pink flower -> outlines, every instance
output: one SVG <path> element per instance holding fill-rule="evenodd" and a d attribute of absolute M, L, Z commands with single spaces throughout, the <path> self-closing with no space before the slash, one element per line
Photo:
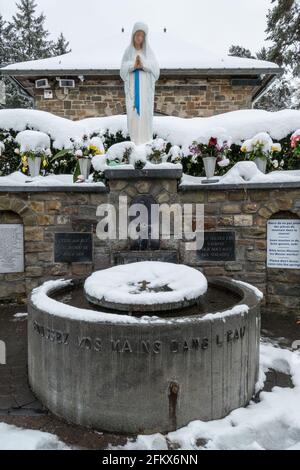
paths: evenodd
<path fill-rule="evenodd" d="M 300 134 L 296 135 L 293 135 L 291 138 L 291 147 L 294 148 L 298 145 L 297 144 L 300 140 Z"/>

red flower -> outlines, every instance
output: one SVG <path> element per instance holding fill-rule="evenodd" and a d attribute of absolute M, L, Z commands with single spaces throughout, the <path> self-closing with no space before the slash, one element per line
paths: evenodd
<path fill-rule="evenodd" d="M 210 146 L 216 146 L 217 144 L 217 138 L 213 137 L 211 137 L 208 144 Z"/>

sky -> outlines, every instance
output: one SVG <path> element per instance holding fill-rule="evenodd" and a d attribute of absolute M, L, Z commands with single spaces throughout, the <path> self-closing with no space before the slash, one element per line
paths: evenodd
<path fill-rule="evenodd" d="M 151 31 L 160 31 L 164 28 L 181 38 L 185 39 L 215 53 L 226 54 L 231 44 L 238 44 L 248 48 L 253 52 L 258 51 L 265 44 L 266 14 L 271 4 L 271 0 L 105 0 L 36 0 L 38 13 L 43 11 L 47 17 L 46 26 L 54 39 L 62 31 L 68 40 L 73 51 L 90 47 L 96 47 L 98 41 L 105 40 L 105 36 L 111 32 L 119 32 L 123 26 L 126 32 L 131 30 L 135 21 L 143 21 L 148 24 L 151 38 Z M 15 0 L 0 0 L 0 11 L 6 20 L 15 12 Z"/>

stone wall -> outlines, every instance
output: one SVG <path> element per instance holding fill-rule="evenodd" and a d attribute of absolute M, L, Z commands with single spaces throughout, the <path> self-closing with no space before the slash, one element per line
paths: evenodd
<path fill-rule="evenodd" d="M 226 276 L 252 283 L 261 289 L 265 295 L 264 304 L 268 311 L 282 313 L 290 312 L 296 315 L 300 314 L 300 273 L 298 269 L 289 269 L 267 268 L 266 260 L 267 230 L 267 221 L 272 217 L 300 217 L 300 187 L 291 183 L 283 188 L 273 183 L 267 187 L 262 185 L 228 186 L 182 186 L 178 187 L 178 175 L 155 178 L 149 174 L 145 175 L 143 171 L 134 177 L 118 171 L 119 176 L 109 176 L 108 187 L 60 188 L 50 191 L 45 188 L 2 188 L 0 196 L 0 223 L 24 223 L 25 273 L 13 274 L 0 274 L 0 300 L 5 301 L 23 301 L 32 288 L 49 278 L 73 277 L 84 277 L 94 270 L 108 267 L 116 262 L 120 253 L 131 253 L 131 240 L 100 241 L 96 235 L 96 226 L 100 219 L 95 215 L 99 204 L 108 202 L 117 207 L 120 196 L 127 195 L 129 204 L 137 195 L 151 195 L 159 203 L 195 203 L 204 204 L 205 216 L 205 230 L 210 232 L 221 231 L 235 232 L 235 259 L 231 261 L 200 261 L 197 251 L 186 251 L 185 240 L 161 240 L 159 251 L 150 250 L 141 254 L 146 258 L 169 252 L 177 255 L 177 261 L 199 268 L 208 276 Z M 94 240 L 94 256 L 93 263 L 54 263 L 54 234 L 58 232 L 92 232 Z"/>
<path fill-rule="evenodd" d="M 254 87 L 249 85 L 231 85 L 231 78 L 182 78 L 174 79 L 161 77 L 156 83 L 156 90 L 154 112 L 163 114 L 182 117 L 209 116 L 216 114 L 240 109 L 251 108 L 251 98 Z M 55 80 L 50 81 L 54 99 L 44 99 L 43 90 L 35 90 L 35 108 L 41 110 L 48 111 L 57 115 L 75 120 L 90 117 L 106 116 L 125 113 L 125 99 L 123 81 L 119 78 L 103 79 L 99 77 L 91 78 L 86 77 L 83 83 L 76 78 L 76 87 L 69 90 L 68 95 L 64 95 L 63 90 L 57 87 Z"/>

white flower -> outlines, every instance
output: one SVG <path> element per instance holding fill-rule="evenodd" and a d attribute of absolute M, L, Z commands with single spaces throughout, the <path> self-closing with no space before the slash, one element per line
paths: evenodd
<path fill-rule="evenodd" d="M 82 150 L 78 149 L 75 151 L 75 155 L 78 159 L 79 158 L 83 156 L 83 154 Z"/>
<path fill-rule="evenodd" d="M 281 159 L 280 166 L 284 166 L 284 162 L 285 164 L 284 160 L 282 160 Z"/>
<path fill-rule="evenodd" d="M 249 140 L 244 141 L 241 147 L 241 151 L 244 152 L 250 152 L 252 149 L 252 139 L 247 139 Z"/>
<path fill-rule="evenodd" d="M 221 158 L 223 159 L 217 162 L 218 166 L 223 167 L 225 167 L 229 165 L 230 164 L 230 160 L 227 158 Z"/>
<path fill-rule="evenodd" d="M 52 153 L 50 149 L 49 147 L 47 150 L 46 148 L 45 155 L 49 157 L 53 154 Z"/>
<path fill-rule="evenodd" d="M 19 148 L 15 148 L 14 153 L 18 155 L 20 154 L 20 149 Z"/>
<path fill-rule="evenodd" d="M 266 132 L 262 132 L 257 134 L 251 139 L 252 141 L 252 146 L 261 145 L 264 152 L 268 152 L 271 150 L 273 142 L 270 136 Z"/>
<path fill-rule="evenodd" d="M 272 163 L 274 168 L 278 168 L 279 165 L 278 160 L 273 160 Z"/>
<path fill-rule="evenodd" d="M 3 142 L 0 142 L 0 155 L 1 157 L 2 153 L 5 149 L 5 144 L 4 146 Z"/>
<path fill-rule="evenodd" d="M 85 177 L 82 175 L 78 175 L 77 182 L 80 183 L 84 182 L 85 181 Z"/>
<path fill-rule="evenodd" d="M 177 145 L 173 145 L 170 149 L 168 153 L 168 157 L 171 157 L 171 161 L 175 160 L 173 159 L 178 159 L 178 160 L 182 158 L 183 156 L 183 152 L 181 148 Z"/>

